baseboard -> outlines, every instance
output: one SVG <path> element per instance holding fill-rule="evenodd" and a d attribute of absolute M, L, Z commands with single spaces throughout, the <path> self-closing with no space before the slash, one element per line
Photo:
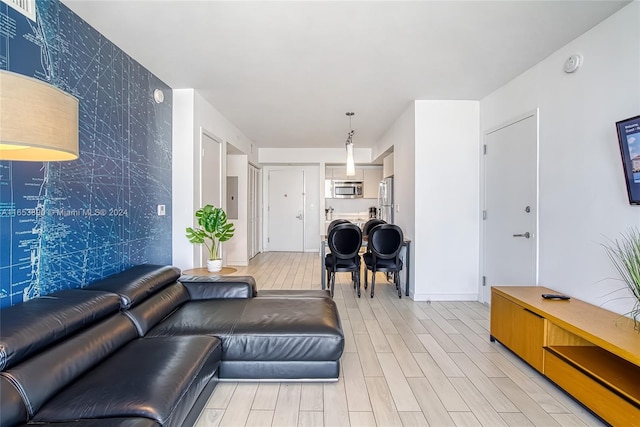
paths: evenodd
<path fill-rule="evenodd" d="M 421 293 L 417 294 L 413 294 L 411 298 L 415 301 L 479 301 L 479 295 L 475 293 L 444 294 Z"/>
<path fill-rule="evenodd" d="M 245 267 L 249 265 L 248 261 L 244 260 L 245 261 L 234 260 L 228 259 L 230 260 L 225 260 L 226 262 L 224 266 L 225 267 L 234 267 L 236 266 Z"/>

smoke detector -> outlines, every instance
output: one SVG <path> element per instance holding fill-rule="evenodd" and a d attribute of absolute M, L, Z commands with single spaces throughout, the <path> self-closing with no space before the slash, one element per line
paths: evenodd
<path fill-rule="evenodd" d="M 164 100 L 164 95 L 163 91 L 159 89 L 155 89 L 153 93 L 153 96 L 156 103 L 162 103 Z"/>
<path fill-rule="evenodd" d="M 564 64 L 564 72 L 567 73 L 572 73 L 578 70 L 581 66 L 583 62 L 583 56 L 580 54 L 575 54 L 573 55 L 572 55 L 568 58 L 567 59 Z"/>

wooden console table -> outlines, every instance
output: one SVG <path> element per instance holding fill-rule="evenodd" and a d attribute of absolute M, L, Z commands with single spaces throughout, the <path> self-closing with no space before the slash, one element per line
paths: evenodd
<path fill-rule="evenodd" d="M 640 332 L 634 328 L 633 320 L 612 312 L 573 298 L 569 300 L 548 300 L 541 297 L 543 293 L 559 293 L 548 288 L 529 286 L 492 287 L 491 312 L 491 341 L 497 340 L 516 354 L 611 425 L 640 425 Z"/>

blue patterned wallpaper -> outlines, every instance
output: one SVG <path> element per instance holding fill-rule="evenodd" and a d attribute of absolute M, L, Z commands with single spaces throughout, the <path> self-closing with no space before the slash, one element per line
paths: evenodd
<path fill-rule="evenodd" d="M 140 263 L 171 264 L 171 138 L 172 100 L 170 88 L 82 20 L 57 0 L 38 0 L 35 22 L 0 1 L 0 68 L 44 80 L 76 96 L 80 101 L 80 158 L 74 161 L 41 163 L 0 161 L 0 306 L 7 306 L 61 289 L 80 287 Z M 163 104 L 153 100 L 154 89 L 161 89 L 165 95 Z M 166 216 L 158 216 L 156 207 L 161 204 L 166 205 Z"/>

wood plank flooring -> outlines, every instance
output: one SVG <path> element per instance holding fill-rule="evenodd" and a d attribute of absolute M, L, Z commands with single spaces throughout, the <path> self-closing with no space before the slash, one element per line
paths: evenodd
<path fill-rule="evenodd" d="M 224 426 L 336 426 L 602 426 L 601 422 L 568 396 L 499 344 L 489 342 L 489 308 L 477 302 L 415 302 L 406 297 L 399 299 L 393 285 L 386 283 L 382 274 L 377 280 L 376 294 L 373 299 L 363 290 L 362 298 L 357 298 L 348 273 L 339 273 L 336 280 L 335 300 L 339 310 L 345 335 L 345 350 L 341 362 L 341 376 L 337 383 L 218 383 L 197 423 L 197 427 Z M 320 289 L 320 261 L 317 253 L 263 253 L 253 259 L 248 267 L 237 267 L 236 275 L 254 275 L 259 289 Z"/>

